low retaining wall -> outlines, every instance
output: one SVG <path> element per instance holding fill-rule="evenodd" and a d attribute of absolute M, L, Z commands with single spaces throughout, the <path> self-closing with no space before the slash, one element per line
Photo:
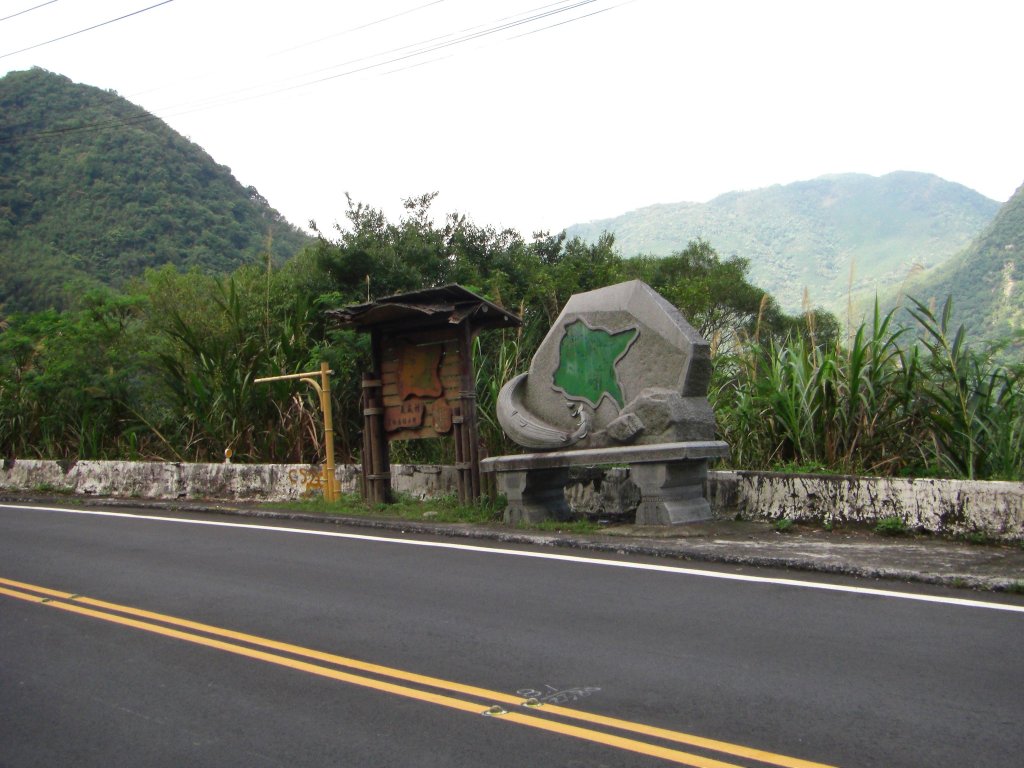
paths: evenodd
<path fill-rule="evenodd" d="M 63 462 L 43 460 L 5 460 L 0 471 L 0 491 L 29 491 L 160 499 L 203 498 L 226 500 L 285 501 L 304 498 L 322 492 L 322 475 L 319 466 L 278 464 L 251 465 L 224 463 L 218 464 L 100 461 Z M 454 467 L 423 465 L 392 465 L 392 485 L 395 490 L 421 499 L 456 492 L 456 475 Z M 336 475 L 341 492 L 358 492 L 361 470 L 359 465 L 341 465 L 336 468 Z"/>
<path fill-rule="evenodd" d="M 839 525 L 845 523 L 873 524 L 885 517 L 898 517 L 907 527 L 947 535 L 980 534 L 993 539 L 1016 541 L 1024 539 L 1024 483 L 923 479 L 873 478 L 713 470 L 708 476 L 707 495 L 716 516 L 768 520 L 789 519 Z M 0 491 L 29 491 L 146 498 L 199 498 L 264 501 L 296 500 L 321 491 L 319 467 L 304 465 L 193 464 L 152 462 L 5 460 L 0 471 Z M 577 483 L 566 489 L 566 496 L 574 512 L 598 519 L 627 519 L 640 500 L 624 468 L 586 471 Z M 392 465 L 392 488 L 420 499 L 456 493 L 455 468 L 431 465 Z M 335 472 L 342 492 L 357 492 L 360 474 L 359 465 L 341 465 Z"/>
<path fill-rule="evenodd" d="M 713 508 L 746 519 L 812 521 L 827 524 L 860 523 L 873 524 L 886 517 L 898 517 L 908 528 L 947 535 L 980 534 L 993 539 L 1020 540 L 1024 537 L 1024 483 L 1014 482 L 888 478 L 750 472 L 746 471 L 709 472 L 708 494 Z"/>

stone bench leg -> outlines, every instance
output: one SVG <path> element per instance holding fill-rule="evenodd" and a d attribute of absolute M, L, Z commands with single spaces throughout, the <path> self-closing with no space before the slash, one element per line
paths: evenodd
<path fill-rule="evenodd" d="M 707 475 L 708 462 L 705 458 L 661 463 L 639 463 L 630 465 L 630 479 L 640 488 L 641 500 L 636 513 L 636 525 L 669 525 L 709 520 L 713 517 L 709 503 L 704 496 L 704 485 Z"/>
<path fill-rule="evenodd" d="M 564 489 L 569 480 L 569 468 L 505 471 L 497 473 L 498 491 L 506 496 L 508 504 L 504 513 L 504 521 L 511 524 L 540 522 L 546 520 L 566 520 L 570 518 L 571 512 L 565 498 Z"/>

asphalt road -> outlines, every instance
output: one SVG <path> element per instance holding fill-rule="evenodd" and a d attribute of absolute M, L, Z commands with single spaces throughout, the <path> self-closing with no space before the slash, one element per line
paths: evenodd
<path fill-rule="evenodd" d="M 935 588 L 898 588 L 928 601 L 869 591 L 893 586 L 824 577 L 812 585 L 808 576 L 724 568 L 717 574 L 656 560 L 590 558 L 557 550 L 517 549 L 245 520 L 190 516 L 185 523 L 140 512 L 82 514 L 0 506 L 0 766 L 657 766 L 1020 766 L 1024 749 L 1024 665 L 1020 657 L 1024 598 L 946 591 Z"/>

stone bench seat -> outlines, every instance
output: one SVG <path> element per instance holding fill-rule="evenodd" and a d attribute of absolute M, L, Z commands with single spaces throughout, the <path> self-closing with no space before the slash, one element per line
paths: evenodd
<path fill-rule="evenodd" d="M 579 466 L 628 465 L 631 481 L 640 489 L 641 499 L 636 515 L 637 525 L 667 525 L 711 519 L 711 510 L 703 490 L 709 459 L 729 457 L 728 445 L 721 441 L 692 441 L 643 445 L 556 451 L 494 457 L 481 460 L 481 472 L 495 474 L 499 492 L 507 496 L 506 523 L 537 522 L 550 519 L 568 519 L 570 511 L 563 491 L 569 479 L 569 468 Z"/>

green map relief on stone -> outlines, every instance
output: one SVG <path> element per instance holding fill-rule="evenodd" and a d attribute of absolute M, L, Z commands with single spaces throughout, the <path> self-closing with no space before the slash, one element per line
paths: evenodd
<path fill-rule="evenodd" d="M 634 328 L 614 333 L 599 329 L 591 329 L 580 319 L 567 325 L 559 349 L 559 365 L 554 375 L 554 386 L 571 398 L 586 399 L 596 408 L 605 394 L 611 397 L 621 408 L 624 404 L 624 398 L 616 375 L 615 364 L 639 335 L 639 330 Z"/>

